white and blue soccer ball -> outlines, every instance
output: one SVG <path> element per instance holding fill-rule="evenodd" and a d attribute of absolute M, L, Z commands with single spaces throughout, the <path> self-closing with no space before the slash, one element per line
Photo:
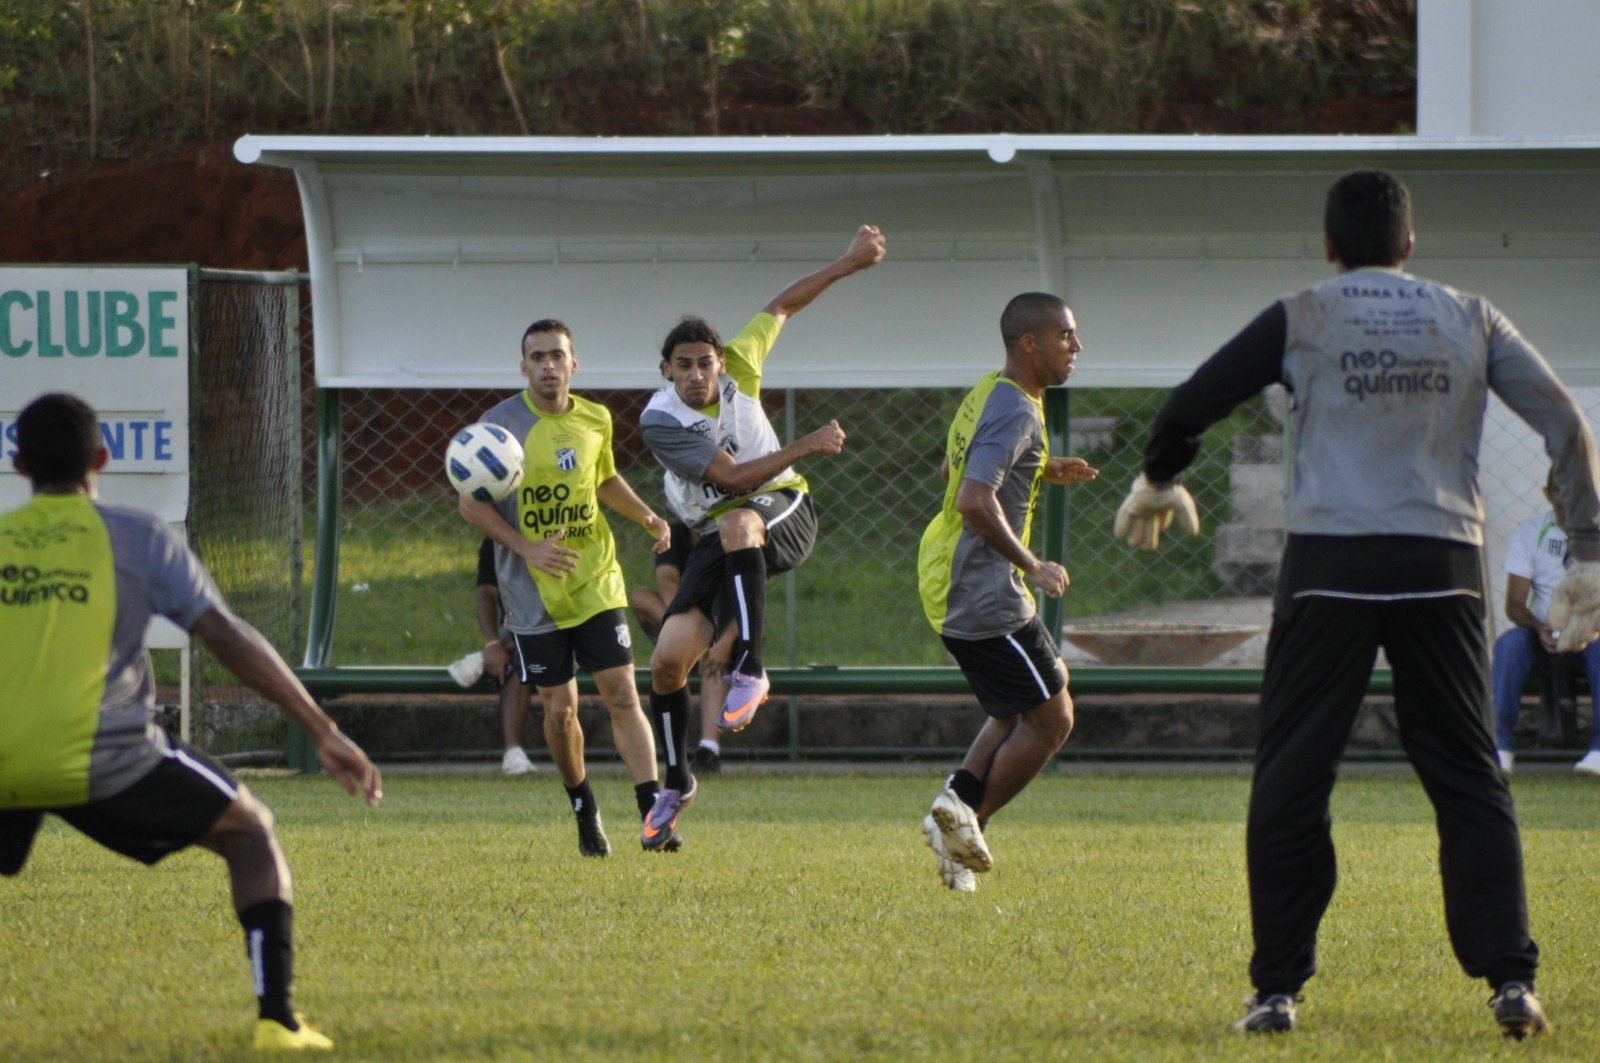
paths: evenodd
<path fill-rule="evenodd" d="M 498 425 L 478 423 L 466 427 L 455 435 L 447 447 L 445 458 L 447 478 L 460 494 L 478 501 L 489 503 L 500 501 L 510 495 L 519 487 L 524 471 L 524 454 L 520 444 L 511 433 Z"/>

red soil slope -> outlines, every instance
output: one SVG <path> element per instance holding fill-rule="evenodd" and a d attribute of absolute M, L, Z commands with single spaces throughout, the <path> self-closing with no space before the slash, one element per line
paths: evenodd
<path fill-rule="evenodd" d="M 291 173 L 277 168 L 243 165 L 210 152 L 169 161 L 125 163 L 60 181 L 47 177 L 25 190 L 0 197 L 0 261 L 16 264 L 55 263 L 111 264 L 116 263 L 196 264 L 214 268 L 261 269 L 307 268 L 306 248 L 297 189 Z"/>

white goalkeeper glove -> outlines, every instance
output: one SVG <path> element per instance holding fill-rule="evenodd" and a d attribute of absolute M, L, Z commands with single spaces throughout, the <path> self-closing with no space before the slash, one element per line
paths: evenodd
<path fill-rule="evenodd" d="M 1176 519 L 1189 534 L 1198 534 L 1200 524 L 1197 509 L 1191 494 L 1178 482 L 1161 488 L 1153 487 L 1141 472 L 1115 516 L 1114 535 L 1138 549 L 1155 550 L 1159 545 L 1161 534 Z"/>
<path fill-rule="evenodd" d="M 1579 652 L 1600 636 L 1600 561 L 1573 562 L 1553 591 L 1548 617 L 1550 627 L 1558 631 L 1557 652 L 1564 653 Z"/>

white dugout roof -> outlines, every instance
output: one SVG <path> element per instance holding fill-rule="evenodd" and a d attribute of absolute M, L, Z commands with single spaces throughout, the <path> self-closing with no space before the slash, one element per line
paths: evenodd
<path fill-rule="evenodd" d="M 1058 292 L 1075 309 L 1086 348 L 1074 386 L 1171 386 L 1275 297 L 1332 275 L 1321 248 L 1321 208 L 1328 183 L 1350 168 L 1380 167 L 1400 174 L 1414 191 L 1418 240 L 1412 271 L 1487 295 L 1510 316 L 1572 386 L 1600 386 L 1600 138 L 1413 137 L 975 136 L 779 138 L 433 138 L 243 136 L 234 147 L 240 161 L 290 167 L 297 175 L 309 242 L 318 382 L 322 387 L 515 387 L 521 331 L 538 317 L 563 318 L 576 334 L 580 389 L 654 387 L 661 337 L 683 313 L 704 315 L 729 336 L 786 283 L 836 258 L 859 223 L 879 224 L 889 241 L 881 266 L 840 283 L 787 326 L 766 378 L 767 387 L 964 386 L 1000 360 L 997 318 L 1008 297 L 1031 288 Z"/>

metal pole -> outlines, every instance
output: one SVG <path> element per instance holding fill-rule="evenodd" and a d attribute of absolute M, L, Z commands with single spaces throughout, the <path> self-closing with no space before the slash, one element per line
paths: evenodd
<path fill-rule="evenodd" d="M 797 634 L 798 616 L 796 574 L 791 571 L 785 574 L 785 590 L 787 663 L 790 668 L 798 667 L 798 639 Z M 797 695 L 790 694 L 787 701 L 790 759 L 800 759 L 800 710 Z M 796 428 L 795 407 L 795 391 L 792 387 L 785 390 L 785 440 L 794 441 Z"/>
<path fill-rule="evenodd" d="M 326 668 L 330 660 L 337 596 L 338 555 L 341 529 L 340 524 L 342 413 L 341 392 L 337 389 L 319 387 L 317 391 L 317 513 L 311 614 L 305 659 L 305 668 Z M 304 773 L 316 773 L 320 767 L 308 735 L 291 722 L 287 751 L 289 766 Z"/>
<path fill-rule="evenodd" d="M 342 412 L 341 393 L 338 389 L 318 387 L 316 394 L 317 500 L 311 613 L 305 662 L 307 668 L 327 667 L 330 659 L 337 594 L 338 554 L 341 532 L 340 523 Z"/>
<path fill-rule="evenodd" d="M 1066 565 L 1068 511 L 1066 487 L 1047 483 L 1043 489 L 1045 503 L 1043 548 L 1039 553 L 1045 560 Z M 1044 391 L 1045 423 L 1049 454 L 1064 455 L 1067 449 L 1069 421 L 1069 390 L 1063 387 L 1052 387 Z M 1063 599 L 1043 597 L 1041 618 L 1052 639 L 1059 640 L 1062 623 Z"/>

